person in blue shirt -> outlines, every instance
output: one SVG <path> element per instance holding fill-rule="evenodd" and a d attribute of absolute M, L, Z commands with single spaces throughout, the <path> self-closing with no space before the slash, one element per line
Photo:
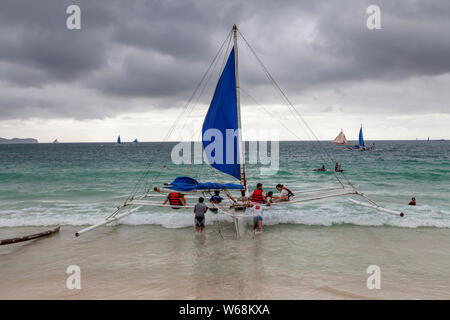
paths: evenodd
<path fill-rule="evenodd" d="M 210 199 L 209 201 L 214 205 L 214 204 L 218 204 L 222 202 L 223 198 L 221 197 L 220 196 L 220 191 L 217 190 L 213 193 L 215 193 Z M 214 207 L 209 209 L 214 213 L 217 213 L 218 209 Z"/>

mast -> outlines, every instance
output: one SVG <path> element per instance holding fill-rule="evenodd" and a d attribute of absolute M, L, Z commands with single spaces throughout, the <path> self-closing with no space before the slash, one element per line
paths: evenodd
<path fill-rule="evenodd" d="M 233 33 L 234 44 L 235 56 L 235 65 L 236 87 L 236 101 L 238 121 L 239 137 L 239 156 L 241 167 L 240 165 L 241 171 L 241 183 L 244 187 L 245 192 L 247 192 L 247 184 L 245 176 L 244 160 L 244 151 L 245 145 L 242 141 L 241 113 L 240 102 L 239 86 L 238 67 L 238 56 L 237 33 L 237 26 L 234 24 L 232 29 Z"/>

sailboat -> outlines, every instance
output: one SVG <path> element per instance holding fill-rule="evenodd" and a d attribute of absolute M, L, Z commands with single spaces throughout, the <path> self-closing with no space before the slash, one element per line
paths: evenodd
<path fill-rule="evenodd" d="M 248 186 L 244 163 L 243 144 L 241 132 L 241 111 L 239 89 L 237 28 L 235 24 L 227 37 L 232 44 L 223 67 L 202 126 L 202 145 L 213 174 L 220 172 L 233 179 L 235 183 L 216 182 L 200 182 L 191 177 L 185 176 L 176 177 L 173 181 L 153 188 L 148 180 L 142 183 L 144 189 L 142 193 L 133 192 L 113 213 L 98 223 L 76 232 L 75 237 L 128 216 L 145 206 L 152 207 L 184 208 L 191 211 L 199 195 L 207 196 L 215 191 L 222 191 L 227 194 L 244 191 L 248 197 Z M 335 176 L 340 185 L 332 188 L 292 191 L 296 194 L 290 201 L 274 203 L 270 206 L 294 205 L 305 202 L 346 195 L 357 195 L 368 203 L 350 199 L 355 204 L 371 208 L 381 212 L 403 217 L 402 212 L 387 209 L 380 206 L 364 194 L 358 191 L 342 173 L 335 172 Z M 229 218 L 234 225 L 236 238 L 240 238 L 246 231 L 247 220 L 251 220 L 252 215 L 243 210 L 237 210 L 233 208 L 246 207 L 249 203 L 245 201 L 236 201 L 230 206 L 223 204 L 216 204 L 217 213 Z M 227 145 L 225 138 L 222 142 L 225 162 L 216 162 L 211 153 L 205 152 L 213 143 L 217 143 L 205 134 L 210 130 L 214 130 L 225 137 L 230 129 L 234 133 L 232 145 Z M 181 207 L 168 204 L 162 204 L 162 199 L 172 192 L 179 192 L 185 194 L 186 204 Z M 240 32 L 239 33 L 263 67 L 261 61 Z M 291 107 L 295 108 L 277 84 L 279 90 Z M 150 179 L 149 172 L 145 172 L 146 177 Z M 265 68 L 269 77 L 275 82 L 272 77 Z"/>
<path fill-rule="evenodd" d="M 364 138 L 363 139 L 362 123 L 360 129 L 358 136 L 358 142 L 359 144 L 357 146 L 359 150 L 366 150 Z"/>
<path fill-rule="evenodd" d="M 120 136 L 120 134 L 117 139 L 117 144 L 120 144 L 118 145 L 122 144 Z"/>
<path fill-rule="evenodd" d="M 375 143 L 372 143 L 372 146 L 368 147 L 367 148 L 363 137 L 362 123 L 361 125 L 358 137 L 359 146 L 359 150 L 364 151 L 374 150 L 375 148 Z"/>
<path fill-rule="evenodd" d="M 139 143 L 137 137 L 134 141 L 133 139 L 133 143 Z"/>
<path fill-rule="evenodd" d="M 333 141 L 336 145 L 348 145 L 348 140 L 347 140 L 345 135 L 342 129 L 338 135 Z"/>
<path fill-rule="evenodd" d="M 362 123 L 361 125 L 358 136 L 358 144 L 353 146 L 354 147 L 349 147 L 346 149 L 356 149 L 361 151 L 365 151 L 374 150 L 375 148 L 375 143 L 371 144 L 373 145 L 369 147 L 366 147 L 365 141 L 363 135 Z"/>
<path fill-rule="evenodd" d="M 359 144 L 360 148 L 362 148 L 364 150 L 368 150 L 368 148 L 366 148 L 365 142 L 363 137 L 362 124 L 361 125 L 358 138 L 359 140 Z"/>

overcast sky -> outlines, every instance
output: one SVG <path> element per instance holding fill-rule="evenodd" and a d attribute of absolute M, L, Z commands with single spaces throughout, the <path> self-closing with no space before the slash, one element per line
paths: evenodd
<path fill-rule="evenodd" d="M 446 0 L 420 1 L 344 1 L 201 1 L 179 0 L 149 1 L 1 0 L 0 5 L 0 137 L 38 138 L 42 143 L 57 139 L 63 142 L 88 141 L 114 141 L 119 133 L 126 140 L 162 140 L 184 106 L 230 30 L 234 22 L 320 139 L 332 140 L 342 127 L 350 139 L 356 139 L 359 126 L 363 123 L 366 139 L 430 139 L 450 138 L 450 2 Z M 296 139 L 289 131 L 295 131 L 303 140 L 307 138 L 283 106 L 243 42 L 239 41 L 240 83 L 246 94 L 241 94 L 244 133 L 246 128 L 279 128 L 281 139 Z M 188 126 L 200 128 L 213 88 L 207 87 L 188 120 Z M 81 7 L 81 30 L 68 30 L 66 26 L 66 9 L 72 3 Z M 366 8 L 373 3 L 381 8 L 381 30 L 368 30 Z M 218 72 L 212 75 L 210 83 L 217 81 Z M 276 121 L 271 113 L 280 115 Z"/>

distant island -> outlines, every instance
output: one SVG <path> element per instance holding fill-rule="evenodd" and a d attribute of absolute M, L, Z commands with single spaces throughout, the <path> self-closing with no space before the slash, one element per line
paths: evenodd
<path fill-rule="evenodd" d="M 33 144 L 38 143 L 38 140 L 33 138 L 26 138 L 22 139 L 18 138 L 9 139 L 3 138 L 0 137 L 0 144 Z"/>

